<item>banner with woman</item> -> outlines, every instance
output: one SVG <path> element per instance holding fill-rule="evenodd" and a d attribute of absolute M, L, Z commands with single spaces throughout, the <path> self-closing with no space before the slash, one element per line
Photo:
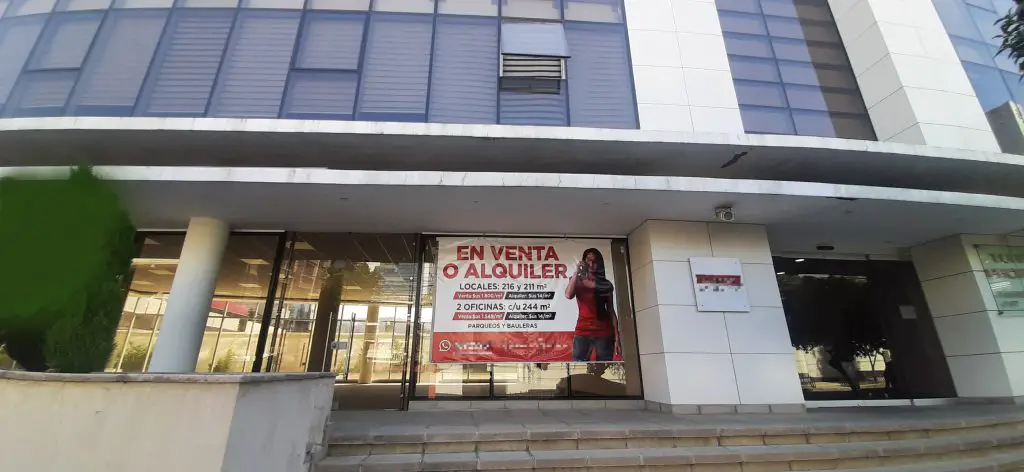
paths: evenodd
<path fill-rule="evenodd" d="M 618 293 L 612 282 L 611 241 L 601 239 L 509 238 L 482 237 L 458 238 L 438 238 L 439 246 L 433 318 L 432 363 L 577 362 L 621 362 L 621 354 L 615 301 Z"/>

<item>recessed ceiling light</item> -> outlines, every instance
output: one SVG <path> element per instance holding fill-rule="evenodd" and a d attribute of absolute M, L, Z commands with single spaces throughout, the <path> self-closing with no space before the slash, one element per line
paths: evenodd
<path fill-rule="evenodd" d="M 148 272 L 152 273 L 152 274 L 168 276 L 170 275 L 174 275 L 174 272 L 172 272 L 167 270 L 159 269 L 157 270 L 149 270 Z"/>
<path fill-rule="evenodd" d="M 780 271 L 780 272 L 775 273 L 778 275 L 784 275 L 785 273 L 784 271 Z"/>
<path fill-rule="evenodd" d="M 795 262 L 803 262 L 806 260 L 802 258 L 798 258 L 800 259 L 796 259 Z"/>
<path fill-rule="evenodd" d="M 238 285 L 243 287 L 250 288 L 260 288 L 261 286 L 260 284 L 246 283 L 239 283 Z"/>
<path fill-rule="evenodd" d="M 243 262 L 250 265 L 270 265 L 268 264 L 270 263 L 265 260 L 261 259 L 239 259 Z"/>
<path fill-rule="evenodd" d="M 151 282 L 143 280 L 135 280 L 131 283 L 134 285 L 156 285 L 152 282 Z"/>
<path fill-rule="evenodd" d="M 178 265 L 178 259 L 154 258 L 135 258 L 132 262 L 133 265 Z"/>
<path fill-rule="evenodd" d="M 314 250 L 314 248 L 308 243 L 304 241 L 297 241 L 299 242 L 295 242 L 294 247 L 295 250 Z"/>

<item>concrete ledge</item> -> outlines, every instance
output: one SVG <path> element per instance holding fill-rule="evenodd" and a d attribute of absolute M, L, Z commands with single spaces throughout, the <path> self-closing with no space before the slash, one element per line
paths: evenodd
<path fill-rule="evenodd" d="M 806 406 L 802 404 L 742 404 L 734 405 L 730 404 L 714 405 L 696 405 L 690 404 L 674 405 L 651 401 L 645 401 L 645 409 L 678 415 L 744 414 L 761 414 L 768 413 L 797 414 L 806 412 Z"/>
<path fill-rule="evenodd" d="M 335 373 L 243 373 L 209 374 L 149 373 L 100 373 L 78 374 L 0 370 L 0 380 L 15 380 L 39 382 L 89 382 L 93 383 L 112 382 L 122 383 L 137 382 L 166 383 L 225 383 L 230 384 L 276 382 L 281 381 L 311 380 L 336 377 Z"/>
<path fill-rule="evenodd" d="M 635 399 L 610 400 L 566 399 L 550 399 L 548 400 L 482 400 L 462 401 L 458 400 L 450 401 L 422 400 L 410 401 L 409 411 L 430 411 L 434 410 L 455 411 L 496 410 L 565 410 L 576 409 L 599 410 L 605 409 L 618 410 L 645 410 L 645 404 L 643 400 Z"/>

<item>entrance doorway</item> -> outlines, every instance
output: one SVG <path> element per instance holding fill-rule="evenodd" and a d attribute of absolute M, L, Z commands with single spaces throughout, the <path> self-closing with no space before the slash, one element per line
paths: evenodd
<path fill-rule="evenodd" d="M 417 237 L 413 235 L 388 234 L 296 233 L 289 242 L 267 346 L 266 369 L 275 372 L 332 372 L 336 374 L 334 409 L 402 409 L 404 404 L 417 279 Z"/>
<path fill-rule="evenodd" d="M 955 391 L 937 334 L 912 263 L 904 261 L 851 260 L 774 257 L 774 263 L 791 339 L 794 345 L 805 400 L 854 400 L 942 398 L 955 396 Z"/>

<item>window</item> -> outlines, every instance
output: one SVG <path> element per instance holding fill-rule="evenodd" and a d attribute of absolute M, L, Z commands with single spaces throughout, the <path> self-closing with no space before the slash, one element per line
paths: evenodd
<path fill-rule="evenodd" d="M 545 19 L 557 20 L 561 18 L 561 0 L 502 0 L 502 16 L 508 18 Z"/>
<path fill-rule="evenodd" d="M 367 11 L 369 8 L 370 0 L 309 0 L 309 8 L 316 10 L 340 10 Z"/>
<path fill-rule="evenodd" d="M 501 28 L 501 62 L 499 74 L 501 78 L 501 90 L 528 93 L 560 93 L 565 76 L 565 59 L 569 56 L 568 45 L 563 24 L 556 23 L 503 22 Z"/>
<path fill-rule="evenodd" d="M 178 0 L 177 6 L 189 8 L 234 8 L 238 6 L 238 0 Z"/>
<path fill-rule="evenodd" d="M 5 13 L 5 17 L 10 17 L 45 13 L 49 13 L 54 7 L 56 0 L 13 0 Z"/>
<path fill-rule="evenodd" d="M 433 18 L 428 16 L 396 15 L 373 15 L 370 20 L 358 107 L 358 120 L 425 122 L 430 63 Z"/>
<path fill-rule="evenodd" d="M 499 124 L 520 125 L 568 126 L 567 107 L 567 99 L 564 87 L 558 94 L 544 93 L 530 93 L 514 91 L 501 91 L 499 97 L 500 109 Z"/>
<path fill-rule="evenodd" d="M 498 55 L 498 23 L 497 19 L 442 16 L 437 19 L 428 122 L 451 123 L 475 123 L 492 124 L 497 122 L 498 63 L 495 59 Z"/>
<path fill-rule="evenodd" d="M 498 13 L 498 0 L 438 0 L 438 12 L 442 14 L 485 16 L 496 16 Z"/>
<path fill-rule="evenodd" d="M 434 11 L 434 0 L 375 0 L 373 4 L 373 10 L 378 11 L 402 12 L 415 13 L 423 13 L 432 14 Z"/>
<path fill-rule="evenodd" d="M 297 12 L 267 11 L 252 10 L 240 12 L 224 59 L 210 106 L 209 115 L 217 117 L 259 117 L 276 118 L 279 114 L 301 15 Z"/>
<path fill-rule="evenodd" d="M 566 0 L 564 16 L 565 20 L 570 21 L 580 21 L 610 23 L 623 23 L 623 6 L 621 1 L 617 0 Z"/>
<path fill-rule="evenodd" d="M 19 83 L 5 109 L 5 116 L 26 117 L 49 116 L 59 116 L 63 114 L 63 110 L 77 76 L 77 71 L 35 71 L 23 74 Z"/>
<path fill-rule="evenodd" d="M 568 83 L 570 102 L 570 126 L 610 128 L 637 128 L 637 122 L 633 99 L 633 89 L 630 79 L 630 67 L 625 29 L 618 25 L 572 23 L 565 25 L 569 49 L 574 54 L 568 61 Z"/>
<path fill-rule="evenodd" d="M 167 16 L 167 11 L 132 11 L 126 10 L 111 13 L 98 36 L 96 45 L 88 63 L 83 70 L 71 107 L 71 115 L 130 116 L 146 73 L 149 67 Z"/>
<path fill-rule="evenodd" d="M 127 9 L 132 8 L 170 8 L 174 2 L 173 0 L 114 0 L 114 8 L 123 8 Z"/>
<path fill-rule="evenodd" d="M 0 27 L 0 107 L 6 102 L 7 98 L 13 87 L 42 29 L 44 21 L 44 17 L 29 17 L 4 21 Z"/>
<path fill-rule="evenodd" d="M 225 47 L 235 13 L 231 11 L 178 10 L 174 12 L 162 43 L 151 68 L 139 106 L 140 114 L 154 116 L 204 116 L 209 98 Z"/>
<path fill-rule="evenodd" d="M 366 19 L 363 14 L 329 13 L 312 13 L 307 16 L 294 67 L 290 77 L 283 112 L 283 117 L 303 119 L 352 119 L 358 82 L 358 70 L 364 26 Z"/>
<path fill-rule="evenodd" d="M 62 0 L 58 5 L 56 9 L 58 11 L 70 11 L 93 10 L 101 10 L 109 8 L 110 4 L 110 0 Z"/>

